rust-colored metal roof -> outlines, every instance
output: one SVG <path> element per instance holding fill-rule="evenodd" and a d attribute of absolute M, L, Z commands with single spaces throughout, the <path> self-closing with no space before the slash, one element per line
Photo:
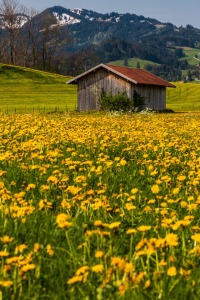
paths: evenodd
<path fill-rule="evenodd" d="M 155 85 L 169 87 L 175 87 L 174 85 L 163 79 L 143 69 L 135 68 L 122 67 L 118 66 L 110 65 L 106 65 L 110 68 L 115 71 L 124 75 L 128 78 L 137 82 L 137 84 L 148 85 Z"/>
<path fill-rule="evenodd" d="M 174 85 L 163 79 L 143 69 L 132 68 L 116 66 L 107 64 L 100 64 L 95 67 L 81 74 L 67 82 L 67 84 L 77 84 L 79 79 L 88 74 L 92 72 L 97 70 L 98 68 L 102 68 L 102 67 L 115 74 L 135 84 L 142 85 L 151 85 L 167 87 L 175 87 Z"/>

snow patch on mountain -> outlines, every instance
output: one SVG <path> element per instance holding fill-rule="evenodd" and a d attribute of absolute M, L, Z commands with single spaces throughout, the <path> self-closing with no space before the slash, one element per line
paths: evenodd
<path fill-rule="evenodd" d="M 81 14 L 83 11 L 84 10 L 79 8 L 75 8 L 70 11 L 76 14 L 81 15 Z"/>
<path fill-rule="evenodd" d="M 1 29 L 10 28 L 14 28 L 12 29 L 17 28 L 15 29 L 23 27 L 24 24 L 28 22 L 29 18 L 28 16 L 22 15 L 17 15 L 14 21 L 15 22 L 9 23 L 8 22 L 4 20 L 4 16 L 2 15 L 0 15 L 0 27 Z"/>
<path fill-rule="evenodd" d="M 158 29 L 161 29 L 166 27 L 166 25 L 162 24 L 157 24 L 154 26 Z"/>
<path fill-rule="evenodd" d="M 64 13 L 61 15 L 57 14 L 59 13 L 53 12 L 53 15 L 56 17 L 58 25 L 63 26 L 69 24 L 74 24 L 79 23 L 82 21 L 69 15 Z"/>

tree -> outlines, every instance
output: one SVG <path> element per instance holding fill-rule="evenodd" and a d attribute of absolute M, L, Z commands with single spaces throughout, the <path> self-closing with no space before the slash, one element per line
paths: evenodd
<path fill-rule="evenodd" d="M 0 62 L 4 62 L 3 61 L 7 62 L 7 50 L 9 43 L 8 37 L 6 35 L 2 29 L 0 32 Z"/>
<path fill-rule="evenodd" d="M 187 81 L 192 81 L 192 73 L 190 69 L 189 68 L 187 75 Z"/>
<path fill-rule="evenodd" d="M 128 66 L 128 61 L 127 56 L 124 60 L 123 64 L 124 66 Z"/>
<path fill-rule="evenodd" d="M 140 69 L 140 62 L 137 62 L 136 68 Z"/>
<path fill-rule="evenodd" d="M 24 37 L 25 41 L 24 54 L 23 52 L 24 60 L 24 65 L 27 65 L 35 68 L 36 66 L 37 58 L 38 54 L 39 38 L 39 30 L 36 30 L 38 29 L 34 27 L 34 18 L 39 12 L 33 8 L 32 7 L 27 10 L 27 14 L 29 17 L 29 18 L 26 24 L 25 28 L 22 28 L 22 34 Z"/>
<path fill-rule="evenodd" d="M 2 18 L 0 20 L 0 24 L 2 28 L 6 31 L 8 38 L 8 45 L 10 56 L 10 63 L 14 65 L 16 62 L 17 45 L 19 41 L 18 39 L 20 35 L 20 29 L 24 20 L 24 17 L 25 7 L 20 5 L 19 4 L 17 0 L 2 0 L 2 1 L 0 5 L 0 13 L 2 14 Z"/>
<path fill-rule="evenodd" d="M 43 71 L 44 70 L 50 70 L 51 68 L 52 60 L 57 52 L 59 50 L 65 45 L 69 42 L 71 41 L 71 36 L 70 31 L 67 26 L 63 29 L 57 22 L 57 18 L 48 12 L 45 12 L 41 18 L 40 17 L 40 22 L 38 30 L 39 32 L 39 43 L 40 47 L 39 51 L 42 58 Z"/>

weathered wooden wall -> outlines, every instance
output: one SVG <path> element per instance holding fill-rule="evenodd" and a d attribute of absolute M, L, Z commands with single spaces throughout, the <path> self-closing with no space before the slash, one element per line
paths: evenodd
<path fill-rule="evenodd" d="M 133 91 L 135 89 L 139 94 L 145 98 L 145 101 L 144 108 L 148 108 L 146 107 L 156 110 L 161 110 L 166 109 L 166 87 L 149 85 L 139 85 L 141 86 L 135 85 L 137 86 L 132 86 Z"/>
<path fill-rule="evenodd" d="M 80 78 L 78 82 L 78 110 L 80 111 L 95 110 L 99 108 L 99 101 L 102 89 L 107 93 L 111 92 L 114 95 L 120 93 L 127 92 L 128 97 L 132 98 L 135 89 L 140 95 L 145 97 L 145 103 L 144 107 L 147 107 L 158 110 L 165 109 L 166 105 L 165 87 L 152 86 L 146 85 L 135 85 L 117 75 L 114 74 L 103 68 L 99 68 L 93 72 L 86 75 Z"/>

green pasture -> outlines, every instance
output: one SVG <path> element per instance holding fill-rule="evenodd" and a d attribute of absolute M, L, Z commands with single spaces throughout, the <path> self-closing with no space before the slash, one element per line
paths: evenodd
<path fill-rule="evenodd" d="M 192 83 L 174 82 L 176 83 L 172 83 L 176 86 L 175 90 L 174 88 L 167 88 L 166 97 L 167 95 L 167 107 L 168 109 L 172 109 L 176 111 L 200 111 L 200 84 L 198 83 Z"/>
<path fill-rule="evenodd" d="M 7 65 L 0 64 L 0 107 L 1 111 L 12 112 L 27 112 L 35 110 L 37 111 L 74 110 L 76 106 L 77 97 L 76 86 L 72 85 L 67 85 L 66 83 L 71 77 L 64 76 L 40 71 L 26 68 Z"/>
<path fill-rule="evenodd" d="M 160 65 L 158 64 L 157 64 L 151 61 L 140 59 L 136 57 L 127 59 L 128 61 L 128 67 L 136 68 L 137 66 L 138 61 L 140 63 L 140 67 L 143 68 L 144 68 L 144 66 L 148 64 L 155 65 Z M 124 60 L 115 60 L 117 61 L 112 61 L 108 63 L 111 64 L 119 66 L 124 66 Z"/>
<path fill-rule="evenodd" d="M 196 64 L 200 63 L 200 49 L 196 48 L 184 47 L 182 47 L 183 51 L 184 52 L 186 56 L 183 58 L 180 59 L 182 60 L 186 59 L 190 65 L 198 65 Z M 195 58 L 195 56 L 196 54 L 197 58 Z"/>

